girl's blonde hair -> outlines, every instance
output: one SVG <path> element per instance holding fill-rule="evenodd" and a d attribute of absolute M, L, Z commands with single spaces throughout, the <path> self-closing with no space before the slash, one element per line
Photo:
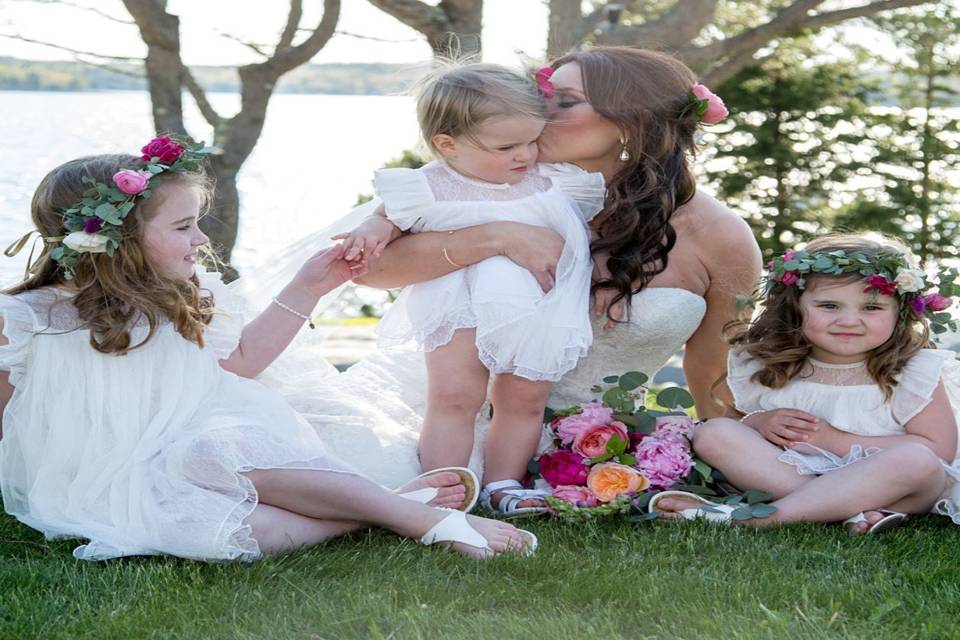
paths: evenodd
<path fill-rule="evenodd" d="M 137 198 L 134 208 L 123 220 L 121 243 L 112 256 L 102 253 L 81 253 L 72 281 L 66 281 L 59 266 L 50 255 L 55 244 L 47 243 L 25 280 L 3 292 L 10 295 L 49 286 L 71 287 L 77 294 L 71 298 L 80 318 L 91 332 L 91 347 L 103 353 L 123 354 L 146 343 L 164 320 L 169 320 L 183 337 L 202 346 L 204 329 L 212 314 L 213 296 L 201 297 L 198 279 L 194 276 L 187 280 L 172 279 L 161 274 L 149 259 L 143 241 L 144 223 L 151 219 L 165 195 L 164 191 L 174 185 L 196 189 L 203 211 L 212 199 L 212 183 L 204 173 L 166 172 L 154 178 L 160 182 L 149 199 Z M 83 194 L 90 186 L 82 181 L 87 176 L 100 183 L 112 184 L 112 176 L 122 169 L 139 169 L 138 158 L 131 155 L 114 154 L 83 157 L 58 166 L 44 177 L 34 193 L 31 205 L 32 222 L 44 238 L 62 237 L 69 233 L 64 224 L 64 211 L 82 200 Z M 149 322 L 149 332 L 145 339 L 132 346 L 130 332 L 134 324 L 143 317 Z M 210 252 L 204 252 L 203 263 L 211 260 Z"/>
<path fill-rule="evenodd" d="M 752 381 L 774 389 L 782 388 L 801 373 L 813 347 L 802 332 L 803 316 L 799 300 L 803 292 L 797 286 L 774 287 L 763 299 L 761 309 L 752 321 L 736 321 L 726 328 L 732 335 L 728 342 L 739 352 L 745 352 L 762 363 L 763 367 L 752 376 Z M 900 313 L 900 319 L 888 340 L 867 354 L 866 364 L 868 372 L 882 390 L 887 401 L 891 399 L 899 374 L 909 359 L 921 349 L 931 346 L 928 320 L 913 313 Z M 835 234 L 813 240 L 804 249 L 809 252 L 827 252 L 841 250 L 848 253 L 861 252 L 870 257 L 892 253 L 904 255 L 911 264 L 913 260 L 910 250 L 900 241 L 871 234 Z M 838 283 L 853 282 L 864 279 L 859 273 L 847 273 L 837 276 L 818 273 L 805 276 L 808 290 L 811 286 L 826 280 Z M 899 305 L 905 304 L 897 299 Z"/>
<path fill-rule="evenodd" d="M 491 118 L 501 116 L 525 116 L 537 119 L 546 119 L 545 105 L 534 82 L 520 74 L 503 66 L 481 63 L 460 63 L 448 61 L 422 77 L 414 88 L 419 126 L 423 142 L 432 155 L 440 155 L 432 142 L 435 135 L 444 134 L 454 137 L 465 137 L 478 146 L 483 148 L 475 136 L 476 128 Z"/>

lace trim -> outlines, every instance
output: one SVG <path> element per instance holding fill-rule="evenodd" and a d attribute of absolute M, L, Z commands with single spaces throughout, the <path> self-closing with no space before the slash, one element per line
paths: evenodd
<path fill-rule="evenodd" d="M 830 369 L 851 369 L 866 367 L 866 360 L 863 360 L 851 363 L 827 363 L 808 356 L 808 362 L 817 368 Z"/>
<path fill-rule="evenodd" d="M 438 161 L 425 166 L 422 170 L 434 199 L 438 201 L 469 202 L 515 201 L 548 191 L 552 185 L 551 179 L 529 171 L 521 181 L 515 184 L 500 184 L 488 183 L 469 178 L 460 174 L 442 162 Z"/>

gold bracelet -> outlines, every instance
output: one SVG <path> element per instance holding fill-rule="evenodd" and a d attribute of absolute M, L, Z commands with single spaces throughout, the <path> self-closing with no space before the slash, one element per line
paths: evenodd
<path fill-rule="evenodd" d="M 445 246 L 442 250 L 442 255 L 449 264 L 454 267 L 458 269 L 464 268 L 464 265 L 459 264 L 451 259 Z"/>

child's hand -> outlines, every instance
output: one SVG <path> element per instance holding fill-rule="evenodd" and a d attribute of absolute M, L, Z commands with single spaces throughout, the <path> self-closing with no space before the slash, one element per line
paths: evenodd
<path fill-rule="evenodd" d="M 354 261 L 365 260 L 371 256 L 378 257 L 387 244 L 399 234 L 397 227 L 389 220 L 382 216 L 374 215 L 368 217 L 356 228 L 350 232 L 331 236 L 335 240 L 344 240 L 343 245 L 344 249 L 343 258 L 348 261 Z"/>
<path fill-rule="evenodd" d="M 772 443 L 782 447 L 788 448 L 800 443 L 811 443 L 817 431 L 826 423 L 811 414 L 795 409 L 779 409 L 760 413 L 756 413 L 746 418 L 743 422 L 757 431 Z"/>
<path fill-rule="evenodd" d="M 367 265 L 365 261 L 353 262 L 347 261 L 344 257 L 344 244 L 338 244 L 319 251 L 309 258 L 300 269 L 295 277 L 295 281 L 322 296 L 347 281 L 365 274 L 367 270 Z"/>

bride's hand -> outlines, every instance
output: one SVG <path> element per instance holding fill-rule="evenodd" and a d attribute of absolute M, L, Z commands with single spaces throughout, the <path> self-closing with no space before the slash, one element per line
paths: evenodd
<path fill-rule="evenodd" d="M 501 254 L 531 272 L 544 292 L 548 292 L 554 287 L 556 270 L 564 245 L 563 237 L 555 231 L 542 227 L 510 222 L 489 223 L 497 226 L 497 231 L 501 239 Z"/>

